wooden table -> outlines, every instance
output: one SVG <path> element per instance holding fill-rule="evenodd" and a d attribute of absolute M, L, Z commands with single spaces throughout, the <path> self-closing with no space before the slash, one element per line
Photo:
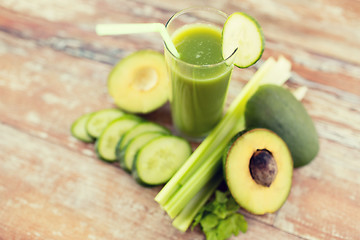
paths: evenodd
<path fill-rule="evenodd" d="M 159 34 L 111 37 L 99 37 L 94 32 L 94 26 L 98 23 L 165 22 L 175 12 L 192 5 L 195 1 L 125 0 L 60 0 L 54 1 L 36 0 L 30 1 L 0 0 L 0 240 L 17 239 L 108 239 L 205 239 L 199 229 L 182 233 L 173 228 L 170 220 L 153 199 L 161 188 L 144 188 L 135 183 L 131 176 L 118 167 L 97 160 L 93 144 L 80 143 L 70 135 L 70 126 L 75 119 L 84 113 L 115 106 L 106 89 L 107 76 L 115 63 L 125 56 L 139 49 L 151 48 L 162 52 L 163 48 Z M 196 1 L 198 5 L 209 5 L 227 12 L 244 11 L 256 17 L 264 29 L 266 40 L 266 48 L 261 62 L 271 56 L 276 57 L 283 55 L 293 63 L 293 73 L 288 85 L 293 87 L 304 85 L 310 88 L 303 102 L 314 121 L 319 132 L 321 149 L 316 159 L 310 164 L 294 171 L 292 191 L 285 205 L 276 213 L 263 216 L 254 216 L 243 211 L 249 224 L 248 232 L 232 239 L 360 239 L 360 2 L 351 0 L 286 1 L 282 0 L 266 1 L 206 0 Z M 244 70 L 234 69 L 227 106 L 254 73 L 256 66 Z M 168 105 L 145 117 L 171 128 L 169 109 Z"/>

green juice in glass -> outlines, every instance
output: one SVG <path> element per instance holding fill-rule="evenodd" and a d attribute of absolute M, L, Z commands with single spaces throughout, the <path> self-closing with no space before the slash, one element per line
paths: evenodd
<path fill-rule="evenodd" d="M 171 89 L 170 99 L 172 116 L 173 122 L 177 130 L 188 138 L 200 139 L 206 136 L 219 121 L 223 114 L 223 108 L 225 101 L 230 78 L 233 69 L 233 65 L 225 62 L 222 56 L 221 39 L 221 29 L 211 25 L 205 24 L 198 23 L 186 25 L 176 30 L 172 35 L 172 39 L 180 55 L 179 59 L 176 58 L 167 51 L 164 51 L 169 69 L 171 81 Z"/>

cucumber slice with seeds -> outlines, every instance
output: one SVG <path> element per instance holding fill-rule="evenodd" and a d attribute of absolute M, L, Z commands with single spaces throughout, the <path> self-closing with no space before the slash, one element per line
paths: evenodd
<path fill-rule="evenodd" d="M 151 122 L 146 121 L 137 125 L 132 129 L 131 129 L 122 137 L 117 145 L 116 150 L 117 159 L 119 160 L 120 164 L 121 167 L 125 167 L 125 169 L 131 170 L 131 164 L 128 169 L 123 165 L 126 148 L 130 141 L 139 135 L 146 132 L 160 132 L 168 134 L 170 134 L 170 131 L 164 127 L 158 124 Z"/>
<path fill-rule="evenodd" d="M 153 131 L 166 133 L 170 133 L 170 131 L 164 127 L 160 125 L 153 122 L 143 122 L 136 126 L 128 132 L 126 133 L 122 139 L 120 144 L 120 148 L 124 148 L 133 138 L 145 132 L 151 132 Z"/>
<path fill-rule="evenodd" d="M 143 133 L 131 140 L 122 153 L 123 153 L 123 157 L 121 159 L 120 164 L 123 169 L 129 172 L 131 172 L 133 163 L 137 152 L 146 144 L 153 139 L 159 136 L 164 135 L 164 133 L 158 132 L 145 132 L 147 133 Z"/>
<path fill-rule="evenodd" d="M 222 35 L 222 47 L 223 55 L 224 59 L 228 58 L 237 48 L 234 65 L 240 68 L 246 68 L 256 63 L 260 59 L 262 55 L 264 50 L 265 42 L 263 32 L 261 27 L 257 21 L 254 18 L 247 14 L 242 12 L 237 12 L 230 15 L 226 21 L 223 28 Z"/>
<path fill-rule="evenodd" d="M 72 136 L 73 136 L 79 140 L 84 142 L 89 143 L 94 141 L 94 138 L 89 135 L 86 130 L 86 124 L 88 120 L 92 113 L 88 113 L 84 114 L 74 121 L 72 125 L 71 126 L 71 132 Z"/>
<path fill-rule="evenodd" d="M 152 140 L 140 149 L 135 158 L 132 169 L 132 174 L 139 183 L 146 186 L 153 186 L 166 183 L 189 157 L 192 151 L 190 144 L 186 140 L 176 136 L 161 136 Z"/>
<path fill-rule="evenodd" d="M 143 120 L 142 118 L 132 115 L 127 114 L 123 116 L 114 120 L 108 124 L 101 134 L 96 142 L 95 149 L 97 154 L 99 158 L 105 161 L 112 162 L 116 161 L 116 151 L 115 153 L 116 146 L 120 139 L 128 130 L 132 128 Z"/>
<path fill-rule="evenodd" d="M 124 115 L 125 113 L 122 111 L 118 109 L 103 109 L 105 110 L 100 110 L 93 113 L 91 115 L 86 123 L 86 128 L 87 132 L 90 136 L 94 138 L 98 138 L 104 129 L 111 121 Z"/>

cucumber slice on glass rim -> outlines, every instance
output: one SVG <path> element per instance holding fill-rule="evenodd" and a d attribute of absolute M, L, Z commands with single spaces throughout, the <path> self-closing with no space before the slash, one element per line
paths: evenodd
<path fill-rule="evenodd" d="M 242 12 L 235 12 L 229 16 L 224 25 L 222 33 L 222 50 L 224 59 L 228 58 L 237 48 L 237 52 L 235 58 L 234 65 L 240 68 L 246 68 L 252 65 L 258 61 L 261 57 L 264 51 L 265 43 L 264 36 L 260 25 L 254 18 L 247 14 Z"/>

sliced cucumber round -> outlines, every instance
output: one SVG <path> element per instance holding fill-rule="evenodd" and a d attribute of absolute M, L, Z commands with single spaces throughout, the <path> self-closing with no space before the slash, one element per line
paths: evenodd
<path fill-rule="evenodd" d="M 141 134 L 130 141 L 125 148 L 124 151 L 121 152 L 122 156 L 120 162 L 121 167 L 125 170 L 129 172 L 131 172 L 136 153 L 146 144 L 153 139 L 159 136 L 164 135 L 164 133 L 158 132 L 147 132 Z"/>
<path fill-rule="evenodd" d="M 89 143 L 94 141 L 94 138 L 88 134 L 88 133 L 86 130 L 86 124 L 88 120 L 91 115 L 91 113 L 88 113 L 84 114 L 74 121 L 72 125 L 71 126 L 71 132 L 74 137 L 81 141 Z"/>
<path fill-rule="evenodd" d="M 114 120 L 108 124 L 101 134 L 96 142 L 95 149 L 97 154 L 99 158 L 105 161 L 112 162 L 116 161 L 116 151 L 115 153 L 116 146 L 122 136 L 130 129 L 143 120 L 142 118 L 132 115 L 127 114 L 123 116 Z"/>
<path fill-rule="evenodd" d="M 111 121 L 124 115 L 125 113 L 122 111 L 118 109 L 103 109 L 105 110 L 100 110 L 92 113 L 90 117 L 88 119 L 86 123 L 86 130 L 89 135 L 94 138 L 98 138 L 104 129 Z"/>
<path fill-rule="evenodd" d="M 108 90 L 116 105 L 127 112 L 145 114 L 153 111 L 165 104 L 168 99 L 169 89 L 169 81 L 164 57 L 161 53 L 151 50 L 141 50 L 130 55 L 121 60 L 113 69 L 109 75 L 108 80 Z"/>
<path fill-rule="evenodd" d="M 139 124 L 132 129 L 127 132 L 123 137 L 119 145 L 119 150 L 124 149 L 129 142 L 135 137 L 145 132 L 154 132 L 152 131 L 167 133 L 169 134 L 170 132 L 169 130 L 162 126 L 153 122 L 150 122 L 146 121 Z"/>
<path fill-rule="evenodd" d="M 233 54 L 237 48 L 234 65 L 240 68 L 246 68 L 252 65 L 258 61 L 261 57 L 264 51 L 265 43 L 263 32 L 261 27 L 257 21 L 254 18 L 247 14 L 242 12 L 237 12 L 230 15 L 224 25 L 222 33 L 222 51 L 224 59 L 226 59 Z"/>
<path fill-rule="evenodd" d="M 136 155 L 134 162 L 133 161 L 132 173 L 135 179 L 141 184 L 147 186 L 152 186 L 166 183 L 188 158 L 192 151 L 190 144 L 185 139 L 174 136 L 161 136 L 152 140 L 142 147 Z"/>

